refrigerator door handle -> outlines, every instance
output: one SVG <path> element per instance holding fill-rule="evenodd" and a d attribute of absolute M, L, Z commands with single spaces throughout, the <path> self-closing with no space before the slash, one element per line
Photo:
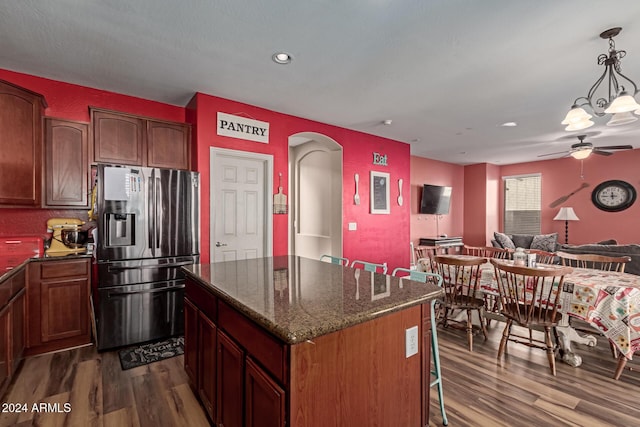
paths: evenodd
<path fill-rule="evenodd" d="M 108 297 L 110 298 L 114 296 L 130 295 L 137 294 L 146 294 L 153 293 L 166 292 L 184 289 L 186 285 L 179 285 L 175 286 L 170 286 L 159 288 L 143 290 L 133 291 L 108 291 Z"/>
<path fill-rule="evenodd" d="M 148 185 L 147 210 L 149 218 L 148 231 L 148 247 L 152 252 L 152 256 L 155 256 L 154 247 L 155 249 L 155 230 L 156 226 L 155 221 L 155 215 L 151 215 L 151 212 L 154 212 L 156 203 L 154 187 L 153 173 L 152 171 L 151 179 L 147 179 Z"/>
<path fill-rule="evenodd" d="M 159 217 L 158 205 L 162 204 L 163 202 L 161 198 L 162 197 L 161 186 L 161 179 L 158 175 L 154 180 L 155 184 L 154 194 L 156 199 L 156 203 L 154 205 L 154 219 L 155 225 L 154 229 L 155 237 L 155 248 L 160 248 L 159 228 L 163 223 Z"/>

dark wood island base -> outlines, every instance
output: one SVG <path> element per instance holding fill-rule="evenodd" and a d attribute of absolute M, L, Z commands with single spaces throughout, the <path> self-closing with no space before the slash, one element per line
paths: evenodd
<path fill-rule="evenodd" d="M 195 390 L 213 423 L 225 426 L 338 426 L 345 425 L 418 426 L 428 425 L 430 365 L 430 300 L 440 296 L 441 290 L 436 286 L 363 271 L 357 275 L 353 269 L 299 257 L 289 256 L 186 267 L 185 312 L 185 369 Z M 406 357 L 406 330 L 417 326 L 417 354 Z"/>

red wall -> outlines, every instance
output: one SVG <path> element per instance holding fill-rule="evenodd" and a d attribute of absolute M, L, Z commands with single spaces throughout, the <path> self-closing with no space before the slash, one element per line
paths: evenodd
<path fill-rule="evenodd" d="M 409 214 L 410 204 L 404 203 L 402 207 L 397 204 L 398 178 L 409 183 L 410 149 L 407 144 L 268 110 L 262 108 L 204 94 L 196 94 L 188 106 L 187 118 L 196 121 L 197 167 L 201 173 L 202 193 L 201 213 L 202 260 L 209 259 L 210 214 L 209 209 L 209 158 L 210 147 L 216 147 L 270 154 L 274 155 L 274 194 L 278 185 L 277 174 L 282 173 L 283 192 L 288 195 L 288 136 L 303 132 L 315 132 L 333 139 L 343 147 L 343 255 L 350 259 L 361 259 L 373 262 L 387 262 L 390 269 L 399 266 L 407 267 L 410 261 L 409 234 Z M 270 143 L 264 144 L 216 135 L 216 115 L 218 111 L 245 116 L 270 123 Z M 369 170 L 391 173 L 391 213 L 387 215 L 373 215 L 369 213 Z M 274 255 L 288 254 L 288 215 L 273 215 Z M 356 172 L 361 176 L 360 185 L 361 205 L 353 205 L 354 182 L 353 177 Z M 388 155 L 388 166 L 373 166 L 373 152 Z M 348 231 L 348 222 L 357 222 L 357 231 Z M 404 185 L 405 201 L 409 190 Z"/>
<path fill-rule="evenodd" d="M 101 90 L 33 76 L 0 69 L 0 79 L 10 82 L 43 95 L 48 103 L 48 107 L 45 111 L 46 116 L 89 122 L 89 106 L 97 107 L 131 113 L 161 119 L 180 122 L 185 122 L 185 112 L 184 108 Z M 86 209 L 76 210 L 25 209 L 20 208 L 0 208 L 0 236 L 33 235 L 41 235 L 46 233 L 46 220 L 52 217 L 73 217 L 87 220 Z"/>
<path fill-rule="evenodd" d="M 640 199 L 629 208 L 621 212 L 607 212 L 597 209 L 591 201 L 591 194 L 594 188 L 603 181 L 616 179 L 625 181 L 631 184 L 640 192 L 640 149 L 618 152 L 611 156 L 592 155 L 584 161 L 582 171 L 580 161 L 570 157 L 566 158 L 501 166 L 501 176 L 537 173 L 542 173 L 542 233 L 559 232 L 559 241 L 564 242 L 565 221 L 554 221 L 553 218 L 562 206 L 572 207 L 580 220 L 569 223 L 569 244 L 590 243 L 614 238 L 620 243 L 640 243 Z M 581 190 L 561 205 L 555 208 L 548 207 L 552 202 L 561 197 L 567 195 L 581 186 L 583 182 L 590 185 L 586 188 Z"/>
<path fill-rule="evenodd" d="M 463 166 L 438 161 L 425 158 L 411 156 L 411 177 L 410 190 L 411 194 L 410 213 L 410 240 L 417 246 L 421 237 L 432 237 L 438 234 L 446 234 L 450 236 L 463 236 L 464 225 L 465 187 L 464 181 L 465 177 L 465 171 Z M 450 214 L 439 216 L 437 225 L 435 215 L 420 214 L 419 209 L 423 184 L 448 186 L 452 187 Z"/>

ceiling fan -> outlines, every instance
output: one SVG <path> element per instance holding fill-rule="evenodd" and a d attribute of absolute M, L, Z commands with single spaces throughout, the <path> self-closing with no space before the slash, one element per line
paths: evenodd
<path fill-rule="evenodd" d="M 614 154 L 608 150 L 623 150 L 634 149 L 631 145 L 600 146 L 594 147 L 592 143 L 584 142 L 586 135 L 578 135 L 577 137 L 580 142 L 572 145 L 569 151 L 543 154 L 537 157 L 541 157 L 562 154 L 566 155 L 562 157 L 571 156 L 577 159 L 585 159 L 593 153 L 594 154 L 608 156 Z"/>

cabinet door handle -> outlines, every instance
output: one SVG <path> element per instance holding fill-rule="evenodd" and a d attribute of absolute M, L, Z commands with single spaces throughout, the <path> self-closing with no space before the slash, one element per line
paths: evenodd
<path fill-rule="evenodd" d="M 216 242 L 215 246 L 218 247 L 228 246 L 227 245 L 227 244 L 222 243 L 218 241 L 219 242 Z"/>

